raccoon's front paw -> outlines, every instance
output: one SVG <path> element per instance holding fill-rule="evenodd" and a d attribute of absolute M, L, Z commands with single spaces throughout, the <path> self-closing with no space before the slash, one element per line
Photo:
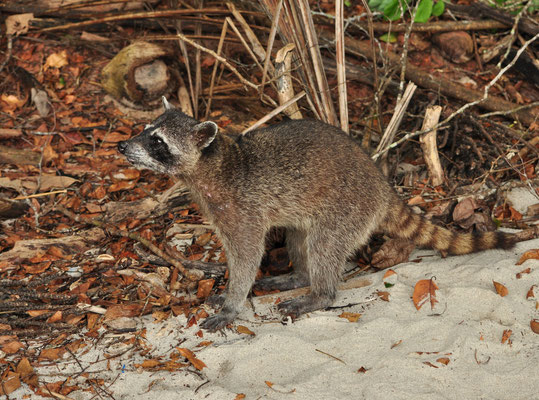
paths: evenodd
<path fill-rule="evenodd" d="M 225 312 L 221 311 L 220 313 L 216 314 L 205 319 L 200 325 L 200 327 L 209 331 L 214 332 L 223 328 L 234 320 L 237 314 L 230 312 Z"/>

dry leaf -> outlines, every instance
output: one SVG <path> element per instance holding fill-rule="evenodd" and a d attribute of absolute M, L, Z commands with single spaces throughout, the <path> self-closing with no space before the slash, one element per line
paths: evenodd
<path fill-rule="evenodd" d="M 38 359 L 41 361 L 42 360 L 46 360 L 53 361 L 58 359 L 62 357 L 65 352 L 65 348 L 50 348 L 46 349 L 43 349 L 40 354 Z"/>
<path fill-rule="evenodd" d="M 35 18 L 33 13 L 23 13 L 25 14 L 20 14 L 8 16 L 5 21 L 6 29 L 6 35 L 17 35 L 27 33 L 29 28 L 29 21 Z"/>
<path fill-rule="evenodd" d="M 243 334 L 245 334 L 255 336 L 255 333 L 251 331 L 251 330 L 246 327 L 242 325 L 238 325 L 236 329 L 238 333 Z"/>
<path fill-rule="evenodd" d="M 436 284 L 433 279 L 421 280 L 416 283 L 414 290 L 413 297 L 413 301 L 415 306 L 418 311 L 426 301 L 430 301 L 431 309 L 433 309 L 435 304 L 439 301 L 436 298 L 435 293 L 438 288 Z"/>
<path fill-rule="evenodd" d="M 407 204 L 410 206 L 418 205 L 426 203 L 425 202 L 421 195 L 417 195 L 409 200 Z"/>
<path fill-rule="evenodd" d="M 142 363 L 138 364 L 134 364 L 135 367 L 138 368 L 152 369 L 160 365 L 162 363 L 159 361 L 154 359 L 150 359 L 148 360 L 144 360 Z"/>
<path fill-rule="evenodd" d="M 386 288 L 392 287 L 393 286 L 397 283 L 398 277 L 397 273 L 391 269 L 386 271 L 383 277 L 383 281 Z"/>
<path fill-rule="evenodd" d="M 52 316 L 47 319 L 47 323 L 51 323 L 58 322 L 62 320 L 62 311 L 56 311 Z"/>
<path fill-rule="evenodd" d="M 45 61 L 44 70 L 46 70 L 50 68 L 60 68 L 68 64 L 67 58 L 67 54 L 66 50 L 62 50 L 61 52 L 50 54 Z"/>
<path fill-rule="evenodd" d="M 34 370 L 29 361 L 27 357 L 23 357 L 18 364 L 16 368 L 16 372 L 20 374 L 21 380 L 27 384 L 32 387 L 37 387 L 39 383 L 37 375 L 34 372 Z"/>
<path fill-rule="evenodd" d="M 478 207 L 477 203 L 473 197 L 467 197 L 459 202 L 455 207 L 453 211 L 453 220 L 458 223 L 467 219 L 473 215 L 475 211 Z"/>
<path fill-rule="evenodd" d="M 170 312 L 160 311 L 162 310 L 157 310 L 152 313 L 153 319 L 154 317 L 154 322 L 160 322 L 165 320 L 169 318 Z"/>
<path fill-rule="evenodd" d="M 105 314 L 105 320 L 110 321 L 122 317 L 132 317 L 139 316 L 142 311 L 142 305 L 138 304 L 124 304 L 120 305 L 115 305 L 108 308 Z"/>
<path fill-rule="evenodd" d="M 345 318 L 349 320 L 349 322 L 354 322 L 354 323 L 358 321 L 362 314 L 358 313 L 346 312 L 344 312 L 338 316 L 341 318 Z"/>
<path fill-rule="evenodd" d="M 190 362 L 196 369 L 201 370 L 205 367 L 206 367 L 205 363 L 197 358 L 195 354 L 190 350 L 185 348 L 177 348 L 178 352 Z"/>
<path fill-rule="evenodd" d="M 526 299 L 534 299 L 535 297 L 535 293 L 534 293 L 536 285 L 532 285 L 528 291 L 526 295 Z"/>
<path fill-rule="evenodd" d="M 508 293 L 508 289 L 502 284 L 495 281 L 493 281 L 494 286 L 496 291 L 501 297 L 505 297 Z"/>
<path fill-rule="evenodd" d="M 509 343 L 507 344 L 511 344 L 511 341 L 509 339 L 512 334 L 512 330 L 504 330 L 502 336 L 501 343 L 503 344 L 507 342 Z"/>
<path fill-rule="evenodd" d="M 521 279 L 524 274 L 529 274 L 531 272 L 531 268 L 526 268 L 528 269 L 523 270 L 516 274 L 516 278 L 518 279 Z"/>
<path fill-rule="evenodd" d="M 265 381 L 266 385 L 271 388 L 272 388 L 274 384 L 273 383 L 269 381 Z"/>
<path fill-rule="evenodd" d="M 6 397 L 21 386 L 20 378 L 19 374 L 14 372 L 8 371 L 7 376 L 3 376 L 1 381 L 0 388 L 0 395 L 5 395 Z"/>
<path fill-rule="evenodd" d="M 428 361 L 424 361 L 423 364 L 430 366 L 434 368 L 438 368 L 439 367 L 435 365 Z"/>
<path fill-rule="evenodd" d="M 376 294 L 381 300 L 385 301 L 389 301 L 389 299 L 390 293 L 385 291 L 377 291 Z"/>
<path fill-rule="evenodd" d="M 15 340 L 10 342 L 9 342 L 1 346 L 1 349 L 4 353 L 9 354 L 13 354 L 18 353 L 19 349 L 24 348 L 24 344 L 19 341 Z"/>
<path fill-rule="evenodd" d="M 214 279 L 207 279 L 203 280 L 200 280 L 198 284 L 198 288 L 196 296 L 200 299 L 206 298 L 209 296 L 212 289 L 214 285 L 215 281 Z"/>
<path fill-rule="evenodd" d="M 513 221 L 520 221 L 522 218 L 522 214 L 520 213 L 512 207 L 509 207 L 510 213 L 511 213 L 510 218 Z"/>
<path fill-rule="evenodd" d="M 531 259 L 539 259 L 539 249 L 532 249 L 530 250 L 529 250 L 524 253 L 516 264 L 516 265 L 520 265 L 524 263 L 526 260 Z"/>
<path fill-rule="evenodd" d="M 2 104 L 2 110 L 9 113 L 10 111 L 12 112 L 19 108 L 20 108 L 26 103 L 26 99 L 19 99 L 17 96 L 13 95 L 2 94 L 1 96 L 0 94 L 0 102 L 5 104 Z"/>
<path fill-rule="evenodd" d="M 446 357 L 441 357 L 436 360 L 436 361 L 445 365 L 448 365 L 450 361 L 450 359 Z"/>
<path fill-rule="evenodd" d="M 530 327 L 533 332 L 537 334 L 539 334 L 539 321 L 538 319 L 534 319 L 530 321 Z"/>
<path fill-rule="evenodd" d="M 234 400 L 242 400 L 246 398 L 246 395 L 242 393 L 238 394 L 237 394 Z"/>

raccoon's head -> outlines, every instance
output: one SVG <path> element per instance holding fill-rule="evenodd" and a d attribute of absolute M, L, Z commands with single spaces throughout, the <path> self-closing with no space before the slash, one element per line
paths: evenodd
<path fill-rule="evenodd" d="M 172 175 L 188 175 L 194 168 L 204 149 L 212 143 L 216 136 L 218 128 L 214 122 L 208 121 L 201 123 L 171 106 L 163 96 L 164 113 L 144 128 L 142 133 L 126 141 L 118 142 L 118 149 L 134 166 Z"/>

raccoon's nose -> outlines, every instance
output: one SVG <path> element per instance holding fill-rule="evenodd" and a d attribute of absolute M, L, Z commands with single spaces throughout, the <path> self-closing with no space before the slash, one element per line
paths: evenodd
<path fill-rule="evenodd" d="M 120 141 L 117 146 L 119 152 L 123 154 L 124 154 L 125 151 L 128 145 L 126 141 Z"/>

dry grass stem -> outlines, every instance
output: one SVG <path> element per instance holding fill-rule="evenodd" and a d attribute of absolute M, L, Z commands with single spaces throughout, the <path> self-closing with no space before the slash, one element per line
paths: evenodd
<path fill-rule="evenodd" d="M 253 48 L 254 53 L 256 54 L 260 62 L 265 61 L 266 53 L 263 46 L 261 44 L 256 35 L 252 30 L 247 22 L 242 15 L 236 8 L 234 4 L 228 1 L 227 6 L 230 11 L 242 27 Z"/>
<path fill-rule="evenodd" d="M 339 112 L 341 129 L 349 134 L 348 108 L 345 60 L 344 37 L 343 23 L 344 18 L 343 7 L 343 0 L 336 0 L 336 7 L 335 33 L 336 41 L 336 58 L 337 76 L 339 100 Z"/>
<path fill-rule="evenodd" d="M 284 110 L 292 104 L 296 102 L 304 96 L 306 95 L 306 91 L 302 91 L 292 99 L 276 108 L 268 114 L 256 122 L 251 126 L 243 131 L 242 134 L 244 134 L 257 128 Z"/>
<path fill-rule="evenodd" d="M 211 108 L 212 99 L 215 82 L 217 71 L 219 64 L 219 60 L 216 59 L 214 64 L 211 79 L 208 99 L 205 116 L 204 120 L 208 118 Z M 217 54 L 221 55 L 223 45 L 225 37 L 226 37 L 227 29 L 230 19 L 227 17 L 224 21 L 220 38 L 218 45 Z"/>
<path fill-rule="evenodd" d="M 325 121 L 333 125 L 338 126 L 338 122 L 331 97 L 331 94 L 329 88 L 322 61 L 316 32 L 312 18 L 308 1 L 306 0 L 297 0 L 302 19 L 308 47 L 316 79 L 318 89 L 323 107 Z"/>
<path fill-rule="evenodd" d="M 413 82 L 409 82 L 407 86 L 403 96 L 396 104 L 394 113 L 376 150 L 376 152 L 372 157 L 375 161 L 379 156 L 380 154 L 385 153 L 387 148 L 391 145 L 397 130 L 404 115 L 404 113 L 417 87 Z"/>
<path fill-rule="evenodd" d="M 268 41 L 266 52 L 266 56 L 264 61 L 264 65 L 261 85 L 260 86 L 260 93 L 262 94 L 265 85 L 267 73 L 268 73 L 268 69 L 271 65 L 271 55 L 273 47 L 275 37 L 280 18 L 281 10 L 282 10 L 283 0 L 279 0 L 272 23 L 272 24 L 269 36 Z"/>

